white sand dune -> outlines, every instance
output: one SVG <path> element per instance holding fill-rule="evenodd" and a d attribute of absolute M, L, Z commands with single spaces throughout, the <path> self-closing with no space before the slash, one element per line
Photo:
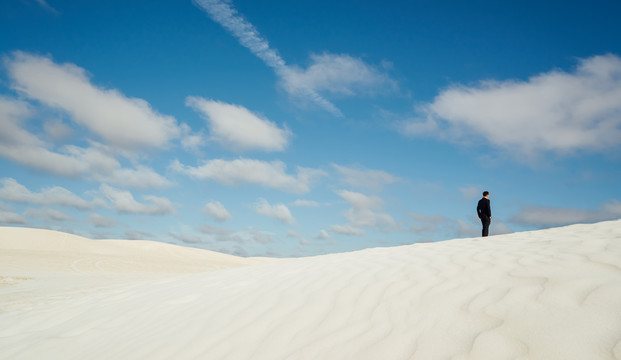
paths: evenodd
<path fill-rule="evenodd" d="M 59 232 L 0 227 L 0 359 L 375 359 L 521 359 L 568 360 L 621 359 L 621 220 L 499 236 L 367 250 L 349 253 L 286 260 L 246 259 L 206 251 L 150 242 L 88 240 Z"/>

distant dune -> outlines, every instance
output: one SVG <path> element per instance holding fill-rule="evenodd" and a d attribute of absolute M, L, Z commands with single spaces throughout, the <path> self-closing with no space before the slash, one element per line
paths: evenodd
<path fill-rule="evenodd" d="M 92 240 L 48 230 L 0 227 L 0 359 L 336 359 L 423 359 L 499 359 L 586 360 L 621 359 L 621 220 L 481 238 L 463 239 L 295 259 L 252 259 L 149 241 Z"/>

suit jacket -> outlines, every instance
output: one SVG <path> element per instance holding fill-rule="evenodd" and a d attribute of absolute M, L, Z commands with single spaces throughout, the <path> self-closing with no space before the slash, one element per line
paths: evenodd
<path fill-rule="evenodd" d="M 491 214 L 490 200 L 485 198 L 483 198 L 478 202 L 477 209 L 477 213 L 480 219 L 485 217 L 489 219 L 492 215 Z"/>

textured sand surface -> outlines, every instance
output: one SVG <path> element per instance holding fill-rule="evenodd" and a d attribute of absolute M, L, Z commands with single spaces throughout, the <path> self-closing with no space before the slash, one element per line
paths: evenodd
<path fill-rule="evenodd" d="M 433 359 L 574 359 L 578 360 L 621 359 L 621 220 L 491 237 L 394 247 L 298 259 L 246 259 L 206 251 L 150 242 L 88 240 L 74 236 L 42 230 L 0 228 L 0 359 Z"/>

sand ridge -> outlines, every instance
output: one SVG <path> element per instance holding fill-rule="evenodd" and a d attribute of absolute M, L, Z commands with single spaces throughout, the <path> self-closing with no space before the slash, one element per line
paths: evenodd
<path fill-rule="evenodd" d="M 306 258 L 258 262 L 200 272 L 140 275 L 134 282 L 109 283 L 104 287 L 0 313 L 0 359 L 38 359 L 43 358 L 74 359 L 465 359 L 621 359 L 621 220 L 590 225 L 576 225 L 562 228 L 489 237 L 376 249 Z M 31 281 L 33 293 L 37 291 L 36 279 Z"/>
<path fill-rule="evenodd" d="M 200 272 L 235 266 L 241 266 L 263 261 L 259 259 L 248 259 L 216 252 L 179 246 L 152 241 L 132 240 L 92 240 L 66 233 L 40 229 L 0 227 L 0 248 L 6 256 L 10 251 L 14 258 L 27 263 L 23 265 L 30 270 L 38 268 L 45 270 L 58 271 L 72 269 L 76 272 L 98 272 L 102 273 L 145 272 L 181 273 Z"/>

